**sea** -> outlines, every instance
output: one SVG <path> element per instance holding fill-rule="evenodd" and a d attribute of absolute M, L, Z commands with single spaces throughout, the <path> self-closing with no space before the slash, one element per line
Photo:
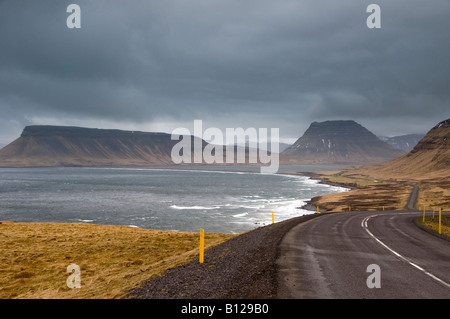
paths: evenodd
<path fill-rule="evenodd" d="M 126 168 L 91 168 L 69 167 L 41 168 L 0 168 L 0 220 L 22 222 L 71 222 L 114 225 L 123 225 L 151 229 L 197 232 L 201 227 L 207 232 L 230 233 L 240 233 L 272 223 L 272 211 L 275 222 L 315 212 L 300 208 L 314 196 L 346 191 L 348 189 L 324 184 L 308 177 L 282 173 L 296 171 L 311 172 L 337 169 L 337 166 L 310 165 L 281 166 L 278 174 L 260 174 L 259 167 L 245 166 L 200 166 L 191 167 L 167 166 L 148 169 Z"/>

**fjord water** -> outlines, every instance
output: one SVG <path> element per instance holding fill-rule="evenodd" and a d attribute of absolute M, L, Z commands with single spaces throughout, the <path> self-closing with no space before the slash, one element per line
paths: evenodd
<path fill-rule="evenodd" d="M 346 190 L 342 188 L 321 184 L 304 176 L 256 173 L 254 168 L 242 168 L 240 172 L 224 168 L 212 170 L 198 167 L 194 169 L 177 169 L 171 168 L 149 169 L 66 168 L 0 168 L 0 220 L 23 222 L 79 222 L 101 224 L 125 225 L 152 229 L 186 231 L 198 231 L 201 226 L 208 232 L 238 233 L 271 223 L 273 210 L 276 222 L 313 212 L 297 208 L 314 196 Z"/>

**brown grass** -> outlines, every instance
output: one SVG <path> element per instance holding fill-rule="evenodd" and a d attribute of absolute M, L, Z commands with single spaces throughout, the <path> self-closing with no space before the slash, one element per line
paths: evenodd
<path fill-rule="evenodd" d="M 437 209 L 442 208 L 442 210 L 450 210 L 450 180 L 446 179 L 438 179 L 434 180 L 423 180 L 418 183 L 420 190 L 416 207 L 423 209 L 424 207 L 428 210 Z"/>
<path fill-rule="evenodd" d="M 0 228 L 0 299 L 11 298 L 55 298 L 59 299 L 78 298 L 98 298 L 103 299 L 120 298 L 145 279 L 162 274 L 166 269 L 175 267 L 198 257 L 199 234 L 195 233 L 150 230 L 131 227 L 72 223 L 25 223 L 1 222 Z M 68 289 L 66 282 L 68 277 L 67 266 L 73 263 L 81 267 L 81 288 Z M 205 246 L 209 248 L 235 236 L 223 234 L 206 233 Z"/>
<path fill-rule="evenodd" d="M 409 197 L 411 193 L 412 187 L 407 185 L 396 185 L 385 184 L 377 186 L 370 186 L 354 189 L 350 191 L 326 195 L 315 198 L 313 204 L 328 211 L 339 212 L 348 212 L 350 207 L 351 211 L 380 211 L 384 209 L 387 210 L 402 210 L 406 205 Z"/>
<path fill-rule="evenodd" d="M 317 197 L 313 199 L 312 204 L 328 211 L 341 212 L 348 212 L 350 207 L 351 211 L 373 211 L 386 210 L 400 210 L 404 209 L 411 193 L 413 187 L 403 182 L 394 181 L 384 178 L 376 178 L 356 173 L 352 174 L 345 171 L 340 171 L 336 172 L 322 172 L 318 173 L 318 177 L 322 179 L 325 183 L 337 184 L 354 188 L 347 192 L 335 193 Z M 347 173 L 344 176 L 343 172 Z"/>
<path fill-rule="evenodd" d="M 419 223 L 427 227 L 433 231 L 437 233 L 438 233 L 439 229 L 439 220 L 438 216 L 439 216 L 438 210 L 435 214 L 434 220 L 430 214 L 429 212 L 427 216 L 426 215 L 425 222 L 423 222 L 423 217 L 419 217 L 418 220 Z M 450 216 L 442 216 L 441 222 L 442 235 L 449 237 L 450 237 Z"/>

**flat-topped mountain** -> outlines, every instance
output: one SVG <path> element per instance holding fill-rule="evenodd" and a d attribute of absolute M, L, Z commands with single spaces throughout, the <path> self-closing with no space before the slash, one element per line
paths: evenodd
<path fill-rule="evenodd" d="M 74 127 L 54 126 L 26 126 L 19 138 L 0 150 L 0 166 L 18 167 L 29 166 L 98 166 L 121 165 L 125 166 L 173 164 L 171 157 L 172 147 L 179 141 L 172 141 L 169 133 L 152 133 L 133 131 L 111 130 Z"/>
<path fill-rule="evenodd" d="M 237 159 L 238 153 L 243 154 L 245 163 L 250 163 L 250 148 L 234 146 L 230 148 L 220 145 L 212 145 L 201 139 L 193 136 L 186 136 L 182 137 L 183 144 L 180 139 L 172 140 L 172 135 L 167 133 L 158 133 L 146 132 L 59 126 L 26 126 L 20 137 L 0 150 L 0 167 L 30 167 L 71 166 L 142 167 L 158 165 L 191 164 L 216 164 L 220 165 L 241 164 Z M 217 156 L 217 160 L 222 159 L 219 163 L 214 156 L 212 163 L 204 158 L 205 150 L 208 144 L 208 154 L 214 155 L 216 151 L 222 151 Z M 234 162 L 230 163 L 226 161 L 227 153 L 232 151 Z M 176 158 L 174 163 L 172 156 L 173 151 Z M 188 152 L 184 158 L 184 152 Z"/>
<path fill-rule="evenodd" d="M 307 163 L 334 164 L 338 163 L 347 164 L 356 164 L 380 162 L 398 157 L 405 153 L 382 141 L 376 136 L 364 127 L 352 120 L 340 120 L 337 121 L 313 122 L 303 135 L 291 146 L 281 153 L 284 156 L 289 157 L 290 162 Z"/>

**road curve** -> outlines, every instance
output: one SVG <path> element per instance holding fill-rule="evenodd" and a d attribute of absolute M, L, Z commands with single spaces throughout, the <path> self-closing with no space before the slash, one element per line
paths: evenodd
<path fill-rule="evenodd" d="M 421 229 L 413 221 L 422 214 L 416 211 L 398 211 L 375 212 L 359 212 L 326 214 L 296 226 L 287 233 L 280 245 L 280 253 L 277 261 L 278 271 L 278 286 L 277 297 L 285 299 L 296 298 L 450 298 L 450 242 Z M 366 269 L 373 264 L 379 265 L 381 288 L 369 288 L 367 284 L 368 277 L 373 274 Z"/>

